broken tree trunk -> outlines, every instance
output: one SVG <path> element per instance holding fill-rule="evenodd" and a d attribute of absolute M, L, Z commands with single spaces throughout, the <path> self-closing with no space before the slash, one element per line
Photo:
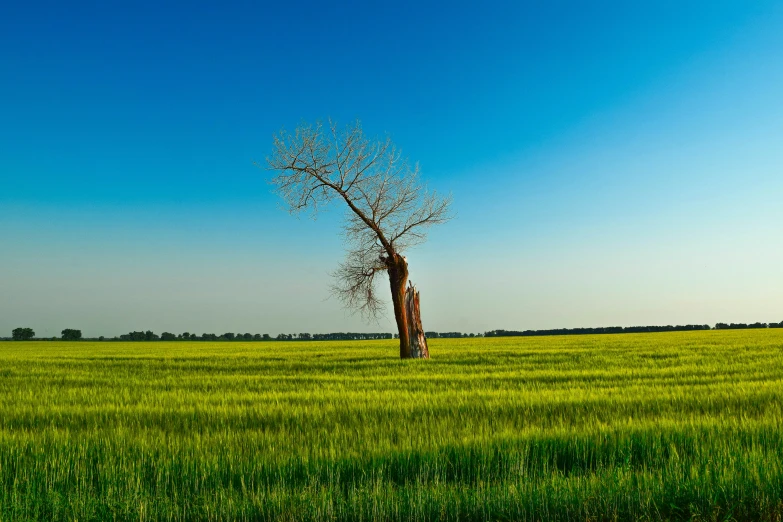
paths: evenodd
<path fill-rule="evenodd" d="M 422 325 L 420 314 L 419 297 L 419 293 L 415 288 L 411 282 L 410 285 L 406 290 L 405 296 L 406 322 L 410 351 L 409 358 L 418 358 L 429 359 L 429 353 L 425 336 Z"/>
<path fill-rule="evenodd" d="M 398 327 L 400 346 L 400 359 L 417 358 L 429 359 L 429 353 L 420 315 L 419 298 L 419 293 L 412 284 L 408 285 L 408 274 L 407 261 L 403 255 L 395 254 L 387 258 L 382 256 L 381 260 L 387 265 L 394 308 L 395 318 Z"/>
<path fill-rule="evenodd" d="M 403 256 L 396 255 L 383 260 L 387 263 L 396 324 L 397 324 L 400 344 L 400 358 L 403 359 L 411 358 L 410 346 L 407 325 L 405 297 L 406 295 L 406 286 L 408 273 L 407 264 Z"/>

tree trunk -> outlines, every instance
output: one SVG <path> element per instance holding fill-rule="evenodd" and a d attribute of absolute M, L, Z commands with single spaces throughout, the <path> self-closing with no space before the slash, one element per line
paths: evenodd
<path fill-rule="evenodd" d="M 429 353 L 427 344 L 421 321 L 419 301 L 419 294 L 412 282 L 406 291 L 405 302 L 407 326 L 410 348 L 410 358 L 418 358 L 429 359 Z"/>
<path fill-rule="evenodd" d="M 408 274 L 407 263 L 403 257 L 397 254 L 387 260 L 388 272 L 390 282 L 395 318 L 398 330 L 400 345 L 400 359 L 411 358 L 410 338 L 408 333 L 405 301 L 406 287 Z"/>
<path fill-rule="evenodd" d="M 421 322 L 419 307 L 419 294 L 412 285 L 407 288 L 408 278 L 407 261 L 401 256 L 397 254 L 386 261 L 388 270 L 395 316 L 399 334 L 400 348 L 400 359 L 415 358 L 429 358 L 429 353 Z"/>

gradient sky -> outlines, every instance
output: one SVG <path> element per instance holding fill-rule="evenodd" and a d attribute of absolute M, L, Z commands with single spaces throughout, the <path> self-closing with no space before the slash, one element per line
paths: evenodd
<path fill-rule="evenodd" d="M 433 231 L 429 242 L 408 254 L 412 279 L 422 291 L 422 315 L 426 330 L 482 332 L 487 330 L 619 325 L 783 321 L 783 3 L 761 1 L 731 1 L 434 3 L 404 2 L 333 5 L 288 2 L 262 3 L 62 2 L 4 2 L 0 12 L 0 337 L 18 326 L 31 326 L 40 335 L 58 335 L 63 328 L 81 328 L 86 336 L 114 336 L 131 330 L 266 333 L 394 330 L 391 314 L 379 324 L 366 324 L 329 297 L 330 273 L 342 258 L 339 207 L 315 220 L 290 218 L 266 182 L 269 173 L 252 166 L 270 153 L 272 136 L 280 128 L 329 117 L 347 123 L 358 118 L 371 136 L 389 135 L 420 168 L 430 187 L 453 194 L 457 219 Z"/>

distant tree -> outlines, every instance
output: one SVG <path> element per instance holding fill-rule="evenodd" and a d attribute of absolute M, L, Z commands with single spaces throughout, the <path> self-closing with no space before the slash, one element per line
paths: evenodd
<path fill-rule="evenodd" d="M 387 272 L 398 333 L 401 358 L 428 358 L 429 354 L 419 312 L 419 295 L 412 284 L 408 287 L 408 262 L 403 253 L 426 240 L 427 228 L 450 220 L 450 198 L 441 198 L 434 192 L 428 192 L 419 179 L 418 165 L 411 167 L 389 140 L 373 142 L 366 138 L 360 124 L 341 129 L 330 122 L 328 130 L 320 124 L 299 126 L 293 135 L 283 131 L 275 138 L 272 156 L 267 159 L 268 167 L 277 173 L 272 182 L 292 213 L 309 210 L 315 213 L 320 207 L 333 201 L 344 203 L 347 211 L 344 235 L 349 246 L 346 258 L 334 275 L 336 280 L 333 291 L 348 307 L 374 319 L 379 316 L 383 303 L 376 290 L 376 277 Z"/>
<path fill-rule="evenodd" d="M 271 340 L 271 338 L 269 334 L 263 334 L 262 336 L 262 340 L 267 341 Z"/>
<path fill-rule="evenodd" d="M 257 334 L 259 333 L 253 335 L 253 340 L 258 341 L 260 341 L 262 339 L 261 334 Z"/>
<path fill-rule="evenodd" d="M 99 336 L 98 340 L 100 341 L 104 341 L 105 339 L 105 337 L 103 336 Z"/>
<path fill-rule="evenodd" d="M 62 336 L 62 340 L 73 341 L 79 340 L 82 338 L 82 334 L 81 330 L 73 329 L 65 329 L 61 331 Z"/>
<path fill-rule="evenodd" d="M 28 328 L 20 327 L 12 330 L 12 339 L 16 341 L 25 341 L 30 340 L 36 335 L 32 328 Z"/>
<path fill-rule="evenodd" d="M 190 339 L 191 335 L 189 332 L 185 332 L 181 334 L 182 338 L 186 340 Z"/>
<path fill-rule="evenodd" d="M 441 332 L 438 337 L 445 338 L 461 338 L 465 335 L 464 334 L 460 332 Z"/>
<path fill-rule="evenodd" d="M 215 334 L 209 333 L 205 333 L 201 335 L 201 340 L 206 341 L 217 341 L 218 339 L 217 335 Z"/>
<path fill-rule="evenodd" d="M 311 334 L 307 333 L 299 333 L 298 335 L 298 339 L 301 340 L 312 340 L 312 338 Z"/>
<path fill-rule="evenodd" d="M 227 340 L 231 341 L 235 339 L 235 335 L 236 334 L 228 332 L 230 333 L 224 333 L 221 337 Z"/>
<path fill-rule="evenodd" d="M 177 339 L 177 337 L 175 334 L 167 332 L 163 332 L 159 338 L 163 341 L 173 341 Z"/>
<path fill-rule="evenodd" d="M 134 341 L 145 341 L 146 337 L 145 332 L 141 331 L 134 331 L 127 334 L 120 336 L 121 340 Z"/>

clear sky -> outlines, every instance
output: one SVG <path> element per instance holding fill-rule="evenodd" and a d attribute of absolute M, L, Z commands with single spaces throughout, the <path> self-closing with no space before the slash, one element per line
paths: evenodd
<path fill-rule="evenodd" d="M 5 2 L 0 6 L 0 337 L 16 326 L 32 326 L 39 335 L 59 335 L 61 328 L 81 328 L 86 336 L 115 335 L 138 329 L 179 332 L 266 332 L 393 331 L 393 316 L 371 325 L 345 312 L 329 294 L 330 273 L 342 258 L 338 208 L 314 221 L 289 217 L 265 181 L 269 174 L 252 166 L 270 154 L 272 135 L 282 127 L 329 117 L 347 123 L 359 118 L 370 135 L 391 137 L 437 191 L 452 192 L 457 219 L 432 232 L 429 242 L 408 254 L 412 279 L 421 291 L 424 328 L 443 331 L 783 320 L 783 3 L 760 1 L 462 2 L 313 3 Z"/>

